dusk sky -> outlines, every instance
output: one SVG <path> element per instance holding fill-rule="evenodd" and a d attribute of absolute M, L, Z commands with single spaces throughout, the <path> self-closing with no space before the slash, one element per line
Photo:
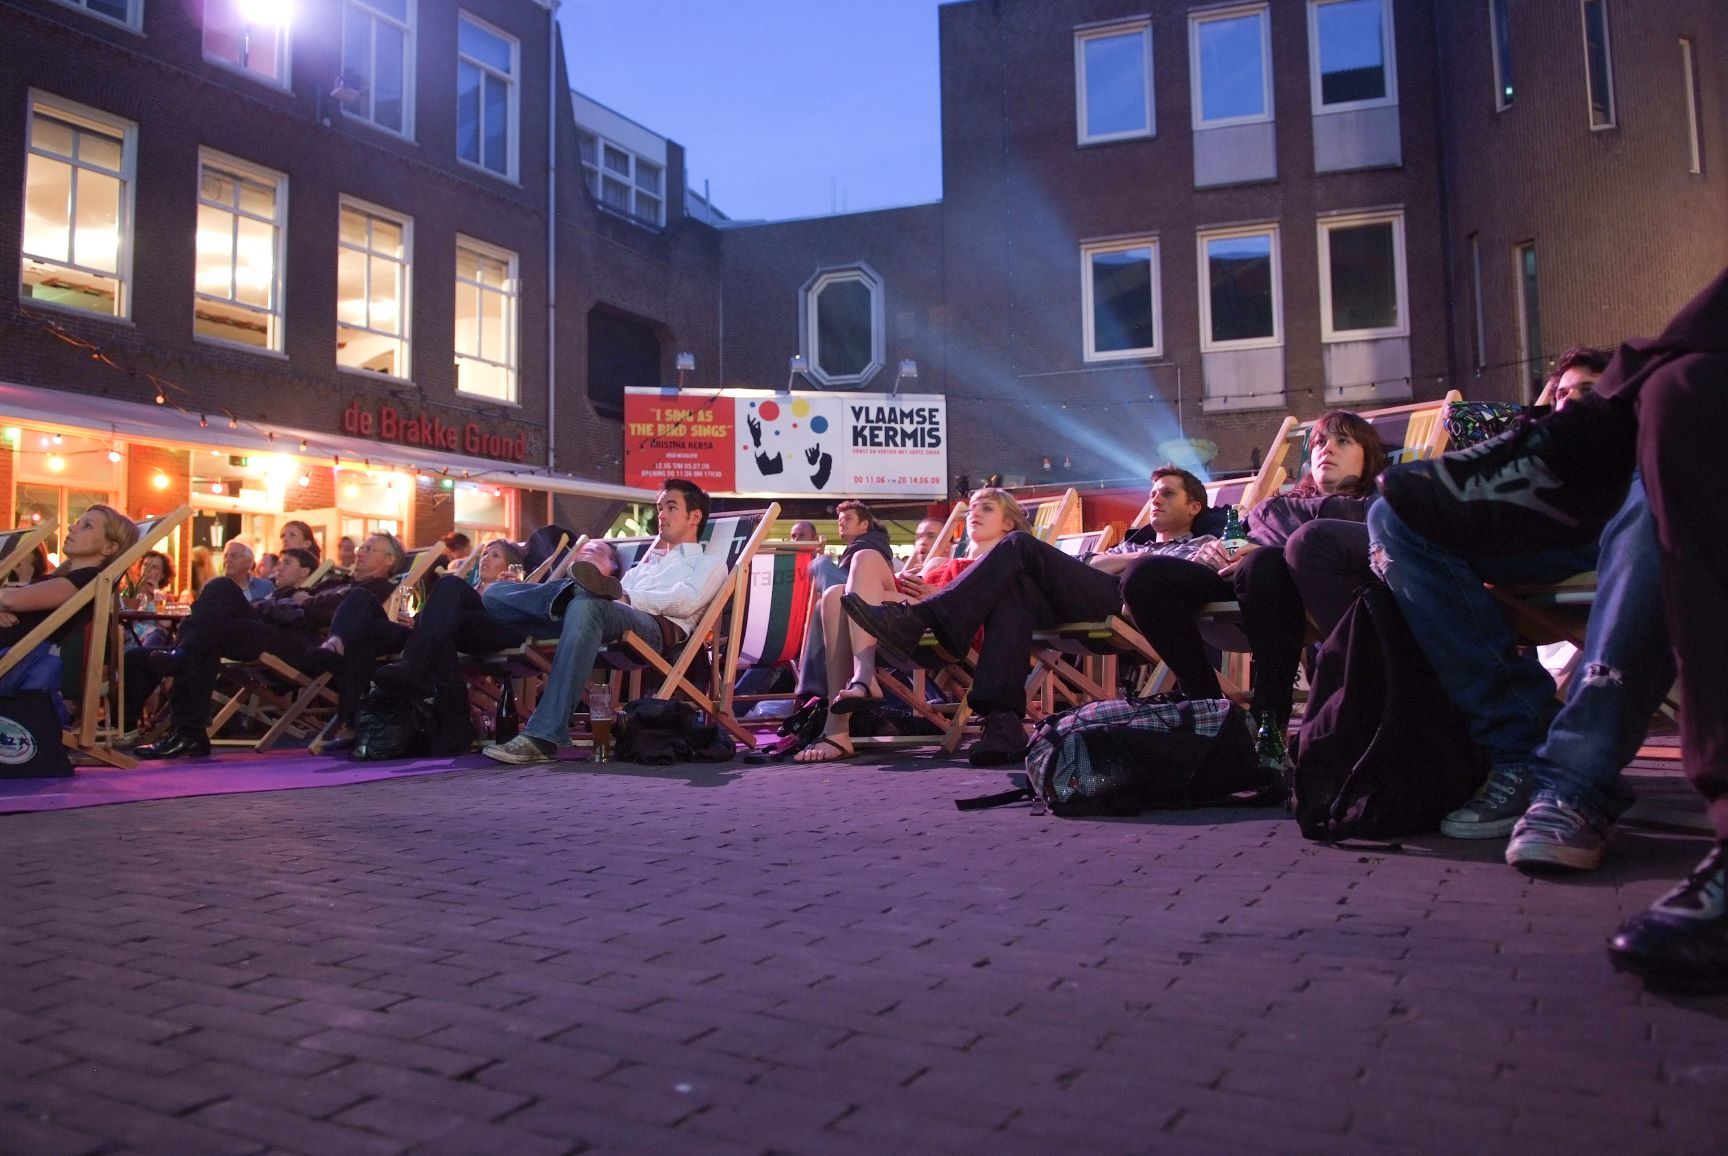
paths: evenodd
<path fill-rule="evenodd" d="M 566 0 L 558 11 L 574 88 L 687 148 L 690 187 L 699 193 L 707 179 L 716 206 L 735 219 L 783 219 L 933 201 L 941 196 L 937 0 Z"/>

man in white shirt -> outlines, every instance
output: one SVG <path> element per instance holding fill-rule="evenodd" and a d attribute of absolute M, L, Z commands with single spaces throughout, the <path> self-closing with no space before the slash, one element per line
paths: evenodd
<path fill-rule="evenodd" d="M 656 501 L 658 536 L 646 554 L 616 583 L 585 562 L 575 563 L 569 580 L 537 584 L 501 582 L 489 586 L 482 595 L 486 610 L 499 620 L 541 638 L 556 632 L 559 638 L 551 670 L 536 709 L 521 733 L 507 743 L 487 745 L 482 753 L 497 761 L 516 764 L 550 763 L 569 736 L 569 719 L 601 649 L 633 630 L 650 646 L 660 650 L 670 643 L 664 623 L 685 636 L 725 584 L 725 560 L 707 555 L 698 538 L 711 506 L 708 494 L 686 479 L 668 479 Z"/>

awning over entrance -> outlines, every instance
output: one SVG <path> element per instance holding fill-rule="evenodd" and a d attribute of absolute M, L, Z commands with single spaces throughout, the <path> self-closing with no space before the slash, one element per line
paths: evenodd
<path fill-rule="evenodd" d="M 240 421 L 234 429 L 225 415 L 201 415 L 172 408 L 0 382 L 0 418 L 129 440 L 158 440 L 235 452 L 272 452 L 421 471 L 491 484 L 634 502 L 652 502 L 656 491 L 553 473 L 549 471 L 430 449 L 308 430 L 289 425 Z"/>

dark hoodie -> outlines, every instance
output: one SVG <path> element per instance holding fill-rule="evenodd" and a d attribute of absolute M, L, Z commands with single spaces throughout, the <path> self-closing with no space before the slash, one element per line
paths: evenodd
<path fill-rule="evenodd" d="M 893 561 L 889 538 L 885 529 L 876 526 L 864 533 L 848 545 L 840 557 L 839 564 L 842 568 L 847 567 L 855 554 L 862 550 L 876 550 L 892 565 Z"/>
<path fill-rule="evenodd" d="M 1632 401 L 1650 376 L 1665 366 L 1689 354 L 1706 353 L 1728 353 L 1728 269 L 1724 269 L 1715 280 L 1681 309 L 1658 337 L 1632 340 L 1621 345 L 1593 391 L 1599 396 Z"/>

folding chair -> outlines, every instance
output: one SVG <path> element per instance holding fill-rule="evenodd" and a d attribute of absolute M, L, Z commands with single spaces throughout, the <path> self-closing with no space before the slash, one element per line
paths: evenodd
<path fill-rule="evenodd" d="M 567 555 L 566 550 L 570 545 L 571 537 L 567 534 L 561 534 L 555 547 L 542 562 L 524 577 L 525 582 L 539 583 L 546 580 L 556 567 L 562 564 L 568 570 L 568 562 L 574 560 L 574 548 L 570 548 Z"/>
<path fill-rule="evenodd" d="M 57 527 L 55 519 L 49 519 L 37 526 L 0 533 L 0 584 L 7 582 L 28 559 L 37 547 L 49 539 Z"/>
<path fill-rule="evenodd" d="M 809 569 L 821 548 L 818 543 L 799 541 L 765 541 L 751 560 L 745 597 L 742 603 L 744 622 L 736 667 L 739 675 L 750 669 L 775 669 L 797 664 L 811 616 L 814 586 Z M 790 698 L 790 693 L 738 694 L 735 687 L 729 699 L 733 706 Z"/>
<path fill-rule="evenodd" d="M 1083 533 L 1081 499 L 1077 490 L 1071 487 L 1059 494 L 1022 502 L 1021 506 L 1032 525 L 1034 535 L 1046 543 L 1053 542 L 1059 536 Z"/>

